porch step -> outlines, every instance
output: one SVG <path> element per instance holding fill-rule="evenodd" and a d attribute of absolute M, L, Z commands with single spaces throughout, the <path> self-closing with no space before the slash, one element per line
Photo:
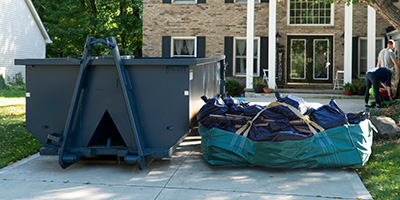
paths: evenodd
<path fill-rule="evenodd" d="M 289 88 L 296 89 L 313 89 L 322 90 L 329 89 L 333 89 L 333 84 L 331 83 L 287 83 L 285 87 L 286 88 L 291 89 Z"/>
<path fill-rule="evenodd" d="M 290 94 L 292 94 L 300 98 L 307 99 L 329 99 L 333 98 L 336 99 L 364 99 L 364 95 L 354 95 L 348 96 L 344 95 L 344 91 L 343 90 L 321 89 L 290 89 L 284 88 L 286 89 L 274 89 L 272 93 L 268 94 L 264 93 L 257 93 L 249 91 L 246 91 L 245 96 L 246 97 L 254 98 L 257 97 L 275 97 L 275 92 L 279 92 L 282 96 L 286 96 Z"/>
<path fill-rule="evenodd" d="M 344 90 L 340 90 L 326 89 L 314 89 L 296 88 L 277 88 L 279 89 L 275 89 L 274 92 L 285 93 L 299 93 L 316 94 L 339 94 L 344 95 Z"/>

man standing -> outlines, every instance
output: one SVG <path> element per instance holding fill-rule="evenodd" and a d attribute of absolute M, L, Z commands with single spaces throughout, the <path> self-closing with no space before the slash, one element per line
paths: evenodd
<path fill-rule="evenodd" d="M 391 84 L 392 85 L 391 90 L 392 94 L 396 95 L 397 93 L 397 89 L 399 81 L 399 74 L 400 68 L 399 64 L 395 58 L 395 55 L 393 51 L 394 47 L 394 42 L 393 40 L 389 40 L 387 44 L 387 48 L 380 51 L 378 58 L 377 66 L 375 67 L 384 67 L 388 68 L 391 72 L 392 73 Z"/>
<path fill-rule="evenodd" d="M 365 107 L 370 107 L 368 103 L 369 97 L 369 90 L 373 85 L 374 91 L 375 100 L 377 108 L 381 108 L 381 102 L 379 96 L 379 88 L 381 83 L 387 91 L 389 95 L 389 99 L 392 100 L 391 97 L 391 87 L 390 89 L 391 83 L 391 79 L 392 75 L 390 70 L 384 67 L 379 67 L 368 71 L 366 74 L 365 79 L 366 86 L 365 99 Z"/>

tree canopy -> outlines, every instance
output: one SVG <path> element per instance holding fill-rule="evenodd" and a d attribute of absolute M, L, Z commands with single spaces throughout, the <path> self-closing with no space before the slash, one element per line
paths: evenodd
<path fill-rule="evenodd" d="M 48 44 L 46 53 L 48 58 L 80 56 L 83 54 L 84 46 L 87 36 L 104 39 L 111 36 L 116 37 L 121 55 L 133 55 L 137 57 L 142 57 L 142 0 L 71 0 L 58 1 L 50 0 L 32 0 L 53 42 L 52 44 Z M 111 52 L 103 45 L 96 45 L 94 53 L 99 56 L 111 55 Z"/>
<path fill-rule="evenodd" d="M 316 1 L 321 1 L 329 3 L 337 2 L 340 3 L 344 3 L 347 5 L 351 3 L 357 3 L 357 2 L 371 6 L 378 13 L 392 25 L 396 30 L 400 32 L 400 9 L 396 6 L 392 0 L 318 0 Z"/>

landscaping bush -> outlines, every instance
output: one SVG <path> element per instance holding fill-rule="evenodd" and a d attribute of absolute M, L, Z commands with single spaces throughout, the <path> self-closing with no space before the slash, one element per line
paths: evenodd
<path fill-rule="evenodd" d="M 1 74 L 0 76 L 0 90 L 10 90 L 9 86 L 5 83 L 5 79 L 4 78 Z"/>
<path fill-rule="evenodd" d="M 231 96 L 235 97 L 240 96 L 240 84 L 235 80 L 228 80 L 226 83 L 225 88 L 228 95 Z"/>

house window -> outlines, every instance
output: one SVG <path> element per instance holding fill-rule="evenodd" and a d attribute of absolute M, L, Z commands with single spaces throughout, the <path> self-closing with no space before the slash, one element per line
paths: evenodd
<path fill-rule="evenodd" d="M 173 3 L 178 3 L 176 4 L 181 3 L 197 3 L 197 0 L 172 0 Z"/>
<path fill-rule="evenodd" d="M 196 44 L 196 38 L 194 37 L 173 37 L 171 41 L 172 41 L 171 47 L 172 49 L 171 50 L 172 54 L 171 57 L 196 57 L 197 54 L 196 49 L 197 49 Z"/>
<path fill-rule="evenodd" d="M 245 77 L 246 75 L 246 38 L 235 38 L 234 43 L 234 66 L 234 75 L 240 77 Z M 258 76 L 260 75 L 259 70 L 260 72 L 260 51 L 259 53 L 260 46 L 260 41 L 259 37 L 254 39 L 254 43 L 253 72 L 253 76 Z"/>
<path fill-rule="evenodd" d="M 235 3 L 247 3 L 247 0 L 235 0 Z M 255 3 L 260 3 L 260 0 L 254 0 Z"/>
<path fill-rule="evenodd" d="M 310 1 L 292 0 L 288 0 L 289 2 L 288 7 L 289 5 L 289 14 L 288 20 L 289 18 L 289 24 L 294 25 L 333 25 L 333 4 L 326 3 L 322 2 Z"/>
<path fill-rule="evenodd" d="M 358 78 L 365 77 L 366 71 L 368 70 L 367 61 L 367 48 L 368 50 L 367 43 L 367 38 L 365 37 L 360 37 L 359 40 L 359 47 L 358 45 L 359 50 L 359 54 L 358 71 Z M 376 39 L 375 56 L 376 54 L 375 66 L 372 67 L 375 67 L 377 62 L 379 52 L 384 48 L 385 48 L 384 40 L 385 39 L 381 37 L 377 37 Z"/>

